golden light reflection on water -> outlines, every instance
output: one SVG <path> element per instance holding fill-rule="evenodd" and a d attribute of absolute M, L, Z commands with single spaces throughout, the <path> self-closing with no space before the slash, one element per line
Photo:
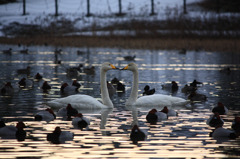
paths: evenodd
<path fill-rule="evenodd" d="M 91 123 L 89 129 L 83 131 L 73 128 L 70 121 L 66 121 L 58 116 L 56 120 L 49 122 L 38 122 L 34 121 L 34 111 L 29 112 L 24 107 L 31 105 L 30 109 L 44 110 L 45 106 L 42 102 L 42 99 L 46 101 L 62 97 L 59 93 L 60 85 L 64 81 L 72 82 L 73 78 L 79 81 L 84 85 L 80 89 L 80 93 L 95 93 L 93 96 L 100 100 L 99 89 L 99 73 L 97 70 L 95 76 L 89 76 L 85 73 L 80 73 L 78 77 L 67 77 L 65 70 L 69 67 L 76 66 L 80 63 L 84 63 L 87 66 L 95 66 L 98 70 L 102 61 L 110 61 L 120 68 L 126 65 L 130 61 L 124 61 L 123 56 L 136 54 L 136 62 L 139 67 L 139 72 L 145 74 L 144 78 L 140 78 L 140 85 L 144 85 L 147 83 L 151 85 L 159 86 L 163 83 L 170 83 L 174 78 L 182 87 L 186 82 L 190 83 L 193 79 L 191 72 L 204 83 L 203 92 L 210 96 L 210 101 L 214 99 L 210 106 L 214 105 L 221 95 L 218 91 L 224 91 L 226 88 L 219 82 L 215 80 L 215 74 L 219 73 L 219 70 L 226 67 L 231 67 L 234 72 L 240 70 L 239 64 L 217 64 L 189 57 L 176 54 L 168 54 L 163 52 L 155 53 L 148 52 L 128 51 L 93 51 L 93 54 L 76 55 L 67 51 L 57 54 L 52 51 L 39 51 L 24 55 L 14 52 L 13 60 L 4 59 L 0 60 L 0 64 L 12 66 L 13 81 L 16 83 L 25 75 L 15 75 L 16 68 L 20 67 L 24 68 L 29 64 L 33 69 L 32 75 L 38 71 L 45 73 L 44 80 L 48 81 L 54 88 L 46 93 L 41 91 L 41 81 L 34 85 L 33 89 L 22 89 L 19 91 L 24 96 L 19 96 L 17 102 L 7 103 L 7 112 L 13 112 L 18 115 L 18 119 L 27 119 L 26 124 L 27 138 L 23 141 L 19 142 L 15 139 L 0 139 L 0 158 L 36 157 L 41 158 L 130 158 L 218 158 L 227 157 L 220 148 L 225 147 L 229 148 L 232 147 L 239 148 L 239 145 L 231 141 L 219 144 L 208 135 L 213 130 L 205 123 L 211 114 L 210 109 L 206 109 L 207 102 L 187 108 L 176 108 L 179 112 L 179 117 L 170 117 L 165 121 L 161 121 L 154 125 L 146 123 L 147 110 L 138 110 L 137 122 L 133 117 L 132 112 L 127 110 L 124 106 L 125 98 L 121 98 L 117 99 L 121 104 L 115 104 L 114 112 L 110 112 L 106 118 L 102 117 L 101 111 L 97 112 L 88 112 L 83 114 L 89 118 Z M 47 134 L 52 132 L 56 126 L 60 126 L 63 131 L 69 131 L 75 134 L 73 141 L 67 141 L 62 144 L 52 144 L 46 140 Z M 147 132 L 147 137 L 145 141 L 141 141 L 134 145 L 130 139 L 131 128 L 133 123 L 139 123 L 141 130 Z M 126 93 L 129 93 L 131 86 L 131 82 L 125 81 L 130 77 L 123 72 L 115 74 L 109 72 L 108 77 L 112 77 L 117 76 L 123 83 L 126 82 Z M 231 129 L 231 122 L 238 111 L 230 112 L 229 116 L 223 116 L 226 128 Z M 15 122 L 8 122 L 7 125 L 15 125 L 17 120 L 15 116 L 7 115 L 2 119 Z M 35 105 L 24 100 L 24 98 L 28 99 L 31 93 L 35 95 L 34 100 Z M 210 71 L 215 73 L 212 74 L 213 78 L 207 81 L 205 80 L 208 76 Z M 237 81 L 231 81 L 230 85 L 237 86 Z M 57 59 L 61 61 L 61 65 L 56 63 Z M 207 56 L 213 56 L 213 53 L 207 53 Z M 24 102 L 22 110 L 17 108 L 21 107 Z M 143 89 L 139 87 L 139 93 Z M 157 91 L 162 91 L 157 87 L 156 87 Z M 183 98 L 186 96 L 179 93 Z M 205 54 L 201 56 L 205 59 Z M 29 95 L 27 91 L 32 91 Z M 157 78 L 154 78 L 155 73 Z M 233 155 L 230 157 L 237 157 Z"/>

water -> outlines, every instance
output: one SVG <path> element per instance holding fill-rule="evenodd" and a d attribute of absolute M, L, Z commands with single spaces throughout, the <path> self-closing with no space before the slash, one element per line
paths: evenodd
<path fill-rule="evenodd" d="M 1 86 L 8 81 L 12 83 L 17 90 L 13 96 L 1 96 L 0 103 L 0 110 L 1 118 L 5 121 L 7 125 L 15 125 L 17 121 L 22 120 L 27 126 L 26 130 L 27 136 L 24 141 L 18 141 L 15 139 L 0 139 L 0 158 L 19 158 L 23 157 L 42 158 L 163 158 L 170 157 L 181 158 L 192 157 L 196 158 L 223 157 L 234 157 L 238 158 L 239 148 L 239 138 L 235 140 L 229 140 L 222 142 L 209 137 L 209 133 L 214 129 L 205 124 L 211 114 L 211 109 L 220 101 L 226 105 L 230 111 L 227 115 L 222 116 L 225 122 L 223 127 L 231 130 L 231 125 L 235 115 L 240 115 L 240 103 L 239 99 L 240 91 L 240 86 L 238 82 L 240 81 L 240 55 L 232 53 L 222 53 L 199 51 L 200 52 L 189 51 L 185 54 L 181 54 L 176 50 L 171 51 L 159 50 L 131 50 L 100 48 L 79 48 L 61 47 L 63 53 L 59 54 L 54 53 L 55 47 L 37 46 L 32 46 L 28 47 L 29 53 L 20 53 L 21 47 L 6 45 L 1 45 L 1 51 L 13 47 L 13 54 L 0 53 L 0 63 L 1 71 L 0 84 Z M 191 82 L 196 79 L 204 84 L 198 88 L 198 92 L 207 96 L 207 101 L 194 103 L 184 107 L 180 107 L 172 108 L 178 111 L 179 117 L 171 117 L 167 120 L 159 122 L 155 125 L 151 125 L 147 123 L 145 118 L 147 113 L 150 108 L 134 110 L 126 108 L 124 104 L 130 93 L 132 81 L 132 73 L 128 71 L 110 70 L 106 76 L 109 81 L 115 77 L 121 80 L 126 86 L 126 92 L 122 94 L 115 94 L 112 98 L 115 108 L 111 110 L 87 111 L 78 110 L 91 120 L 90 130 L 82 130 L 74 129 L 70 121 L 66 121 L 59 117 L 55 120 L 48 123 L 44 121 L 40 122 L 34 121 L 34 114 L 47 107 L 46 102 L 50 100 L 58 98 L 62 96 L 59 91 L 61 84 L 65 82 L 70 83 L 75 79 L 82 83 L 80 93 L 87 94 L 100 99 L 99 70 L 101 63 L 108 61 L 121 69 L 130 62 L 124 61 L 123 57 L 128 55 L 136 55 L 135 63 L 137 63 L 139 68 L 139 96 L 143 92 L 143 88 L 147 84 L 156 89 L 156 93 L 178 96 L 186 99 L 187 95 L 181 92 L 181 88 L 186 84 Z M 51 144 L 46 139 L 46 135 L 54 130 L 55 126 L 60 126 L 63 131 L 72 131 L 75 135 L 73 141 L 67 141 L 62 144 Z M 83 73 L 76 77 L 69 77 L 66 73 L 66 68 L 77 65 L 82 62 L 87 66 L 95 66 L 96 70 L 95 75 L 87 75 Z M 131 128 L 134 123 L 138 123 L 141 130 L 147 133 L 147 139 L 134 144 L 130 139 Z M 180 88 L 176 94 L 161 89 L 162 84 L 169 83 L 174 80 L 179 84 Z M 32 82 L 32 87 L 22 88 L 17 87 L 18 81 L 24 77 Z M 48 93 L 43 92 L 40 87 L 44 81 L 48 81 L 52 88 Z M 17 69 L 25 68 L 28 66 L 32 67 L 30 75 L 22 74 L 17 74 Z M 38 81 L 34 80 L 34 75 L 38 72 L 44 76 L 43 80 Z M 221 68 L 230 67 L 232 71 L 229 73 L 220 72 Z M 61 60 L 61 64 L 57 63 Z"/>

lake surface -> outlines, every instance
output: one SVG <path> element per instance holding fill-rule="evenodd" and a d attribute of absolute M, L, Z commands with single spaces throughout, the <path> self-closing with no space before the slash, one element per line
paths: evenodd
<path fill-rule="evenodd" d="M 221 116 L 225 122 L 223 127 L 230 130 L 234 116 L 240 115 L 240 54 L 199 51 L 189 51 L 180 54 L 178 50 L 167 51 L 163 50 L 132 50 L 101 48 L 78 48 L 68 47 L 30 46 L 28 54 L 19 52 L 25 46 L 0 45 L 0 84 L 1 88 L 6 82 L 11 82 L 15 89 L 14 96 L 0 96 L 0 115 L 7 125 L 15 125 L 17 121 L 22 120 L 26 125 L 27 136 L 23 142 L 15 139 L 0 139 L 0 158 L 19 158 L 23 157 L 42 158 L 169 158 L 222 158 L 232 157 L 238 158 L 240 145 L 239 138 L 222 142 L 208 136 L 213 129 L 206 124 L 206 120 L 210 117 L 212 108 L 220 101 L 229 109 L 229 114 Z M 181 91 L 185 84 L 189 84 L 195 79 L 204 83 L 196 91 L 207 96 L 207 101 L 192 103 L 184 107 L 172 107 L 180 114 L 176 117 L 171 117 L 152 126 L 146 122 L 146 115 L 151 108 L 139 109 L 130 109 L 125 107 L 125 102 L 131 92 L 132 78 L 132 73 L 128 71 L 112 70 L 108 72 L 107 78 L 110 82 L 115 76 L 126 85 L 126 93 L 116 93 L 112 98 L 115 108 L 108 110 L 90 111 L 80 110 L 90 121 L 89 130 L 74 129 L 70 121 L 65 120 L 60 117 L 50 122 L 40 121 L 34 121 L 34 114 L 48 107 L 45 102 L 62 97 L 60 90 L 61 84 L 65 82 L 70 83 L 75 79 L 82 84 L 79 93 L 93 96 L 100 99 L 99 70 L 102 62 L 110 62 L 121 69 L 129 63 L 122 58 L 128 55 L 136 55 L 135 62 L 139 68 L 139 95 L 141 95 L 146 84 L 156 89 L 156 93 L 171 95 L 187 99 L 187 95 Z M 70 131 L 74 133 L 74 139 L 61 144 L 53 144 L 46 140 L 47 134 L 53 131 L 56 126 L 60 126 L 63 131 Z M 76 66 L 80 63 L 97 68 L 94 76 L 83 73 L 76 77 L 68 76 L 66 72 L 66 68 Z M 131 128 L 137 122 L 141 130 L 147 133 L 147 139 L 134 144 L 130 139 Z M 175 81 L 179 84 L 179 90 L 173 94 L 169 91 L 163 90 L 161 85 Z M 33 83 L 31 87 L 19 88 L 17 84 L 23 76 Z M 41 90 L 43 81 L 47 81 L 53 88 L 46 93 Z M 30 75 L 20 74 L 16 70 L 25 68 L 31 66 Z M 34 80 L 34 75 L 39 72 L 44 78 L 39 81 Z M 220 70 L 227 67 L 231 69 L 231 73 L 221 72 Z M 11 47 L 14 51 L 10 54 L 2 52 Z M 60 54 L 54 53 L 55 49 L 63 49 Z M 58 110 L 54 110 L 56 114 Z"/>

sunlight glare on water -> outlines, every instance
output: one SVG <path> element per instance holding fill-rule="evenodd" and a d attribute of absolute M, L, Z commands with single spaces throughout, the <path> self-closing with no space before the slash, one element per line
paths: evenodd
<path fill-rule="evenodd" d="M 216 140 L 208 135 L 214 129 L 205 123 L 212 113 L 211 109 L 220 101 L 229 108 L 229 114 L 221 116 L 224 120 L 224 128 L 231 129 L 232 122 L 235 116 L 240 114 L 240 103 L 239 99 L 240 89 L 240 72 L 239 55 L 232 53 L 228 54 L 202 51 L 198 52 L 189 51 L 185 54 L 179 54 L 177 50 L 168 51 L 162 50 L 151 51 L 147 50 L 122 50 L 105 48 L 62 48 L 62 53 L 55 53 L 56 47 L 30 46 L 28 54 L 20 53 L 18 46 L 1 45 L 0 56 L 1 75 L 0 80 L 1 89 L 6 82 L 11 82 L 15 90 L 14 94 L 9 96 L 1 95 L 0 108 L 1 118 L 6 124 L 15 126 L 18 120 L 25 121 L 27 135 L 24 141 L 19 141 L 15 139 L 0 138 L 0 158 L 19 158 L 23 157 L 42 158 L 180 158 L 224 158 L 228 157 L 239 158 L 239 138 L 222 142 Z M 64 82 L 71 84 L 74 79 L 82 84 L 79 90 L 79 94 L 87 94 L 101 100 L 100 91 L 100 67 L 103 62 L 110 62 L 121 69 L 132 61 L 126 61 L 123 56 L 135 56 L 135 62 L 139 68 L 139 95 L 142 95 L 144 86 L 148 84 L 151 88 L 155 88 L 157 93 L 176 96 L 187 99 L 187 94 L 181 92 L 182 87 L 196 79 L 203 83 L 196 91 L 207 96 L 207 101 L 192 103 L 184 107 L 171 107 L 178 112 L 178 116 L 170 117 L 166 120 L 160 121 L 153 125 L 146 122 L 146 115 L 151 108 L 131 108 L 125 107 L 125 103 L 130 94 L 132 83 L 132 73 L 128 71 L 112 70 L 108 72 L 106 80 L 110 81 L 116 76 L 126 87 L 126 93 L 117 92 L 111 98 L 114 104 L 114 108 L 110 110 L 77 110 L 90 120 L 89 129 L 80 130 L 73 127 L 71 121 L 58 116 L 55 120 L 49 122 L 43 121 L 34 121 L 34 115 L 41 110 L 47 108 L 46 101 L 67 96 L 59 91 Z M 69 131 L 75 134 L 73 140 L 57 144 L 50 143 L 46 138 L 48 133 L 52 133 L 56 126 L 60 126 L 62 131 Z M 131 127 L 137 123 L 142 131 L 146 133 L 146 140 L 133 143 L 130 139 Z M 87 67 L 95 66 L 95 75 L 82 72 L 76 75 L 69 75 L 66 70 L 71 67 L 77 67 L 80 63 Z M 174 93 L 168 90 L 164 90 L 161 85 L 169 84 L 175 80 L 179 86 L 178 91 Z M 32 83 L 31 87 L 19 88 L 18 82 L 24 77 Z M 40 88 L 45 80 L 52 86 L 51 90 L 45 92 Z M 18 73 L 17 70 L 25 68 L 31 66 L 30 74 Z M 14 50 L 12 54 L 6 54 L 1 51 L 10 47 Z M 39 72 L 44 77 L 40 80 L 35 80 L 34 75 Z M 231 72 L 220 72 L 225 67 L 231 68 Z M 56 114 L 58 109 L 53 109 Z"/>

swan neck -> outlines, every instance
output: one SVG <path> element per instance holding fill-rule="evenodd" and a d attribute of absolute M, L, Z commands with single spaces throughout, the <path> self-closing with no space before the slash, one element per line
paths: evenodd
<path fill-rule="evenodd" d="M 101 92 L 101 96 L 103 104 L 107 106 L 109 108 L 113 108 L 113 104 L 109 96 L 108 89 L 107 90 L 106 72 L 108 72 L 101 69 L 100 80 Z"/>
<path fill-rule="evenodd" d="M 130 96 L 127 102 L 127 105 L 131 105 L 135 103 L 137 99 L 138 95 L 138 80 L 139 82 L 138 75 L 138 70 L 134 70 L 136 71 L 133 71 L 133 84 Z"/>

